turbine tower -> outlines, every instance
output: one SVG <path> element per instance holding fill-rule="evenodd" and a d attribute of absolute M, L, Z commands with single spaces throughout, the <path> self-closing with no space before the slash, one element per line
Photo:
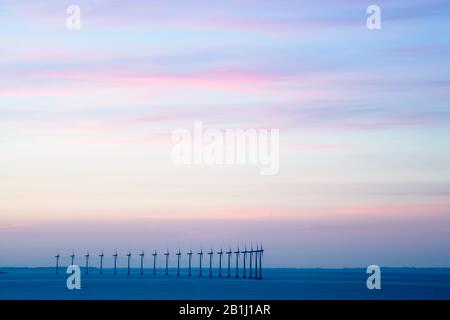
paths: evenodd
<path fill-rule="evenodd" d="M 143 249 L 139 255 L 140 257 L 140 274 L 143 275 L 143 266 L 144 256 L 144 252 Z"/>
<path fill-rule="evenodd" d="M 264 250 L 262 244 L 261 244 L 259 252 L 260 252 L 260 255 L 259 260 L 260 258 L 259 267 L 259 280 L 262 280 L 262 262 Z"/>
<path fill-rule="evenodd" d="M 232 253 L 231 248 L 230 246 L 229 251 L 226 252 L 228 260 L 228 274 L 227 276 L 228 278 L 231 277 L 230 270 L 231 255 Z"/>
<path fill-rule="evenodd" d="M 100 258 L 100 274 L 103 274 L 103 261 L 104 255 L 103 250 L 99 256 Z"/>
<path fill-rule="evenodd" d="M 246 276 L 246 258 L 247 254 L 249 251 L 248 252 L 245 245 L 244 251 L 242 252 L 243 254 L 243 277 L 245 280 Z"/>
<path fill-rule="evenodd" d="M 60 256 L 59 251 L 55 257 L 56 259 L 56 274 L 59 274 L 59 262 Z"/>
<path fill-rule="evenodd" d="M 259 276 L 258 278 L 258 266 L 259 250 L 259 244 L 256 245 L 255 256 L 255 280 L 258 280 Z"/>
<path fill-rule="evenodd" d="M 180 276 L 180 261 L 181 253 L 180 248 L 176 254 L 177 256 L 177 276 Z"/>
<path fill-rule="evenodd" d="M 86 260 L 86 269 L 85 273 L 88 274 L 89 266 L 89 259 L 90 255 L 88 250 L 85 256 Z"/>
<path fill-rule="evenodd" d="M 168 274 L 168 263 L 170 252 L 169 254 L 168 248 L 164 254 L 166 257 L 166 267 L 165 271 L 166 269 L 165 273 L 166 277 Z"/>
<path fill-rule="evenodd" d="M 216 253 L 219 255 L 219 277 L 222 277 L 222 260 L 223 252 L 222 247 L 219 252 Z"/>
<path fill-rule="evenodd" d="M 156 260 L 157 254 L 156 249 L 152 255 L 153 257 L 153 275 L 156 275 Z"/>
<path fill-rule="evenodd" d="M 199 257 L 199 275 L 201 278 L 202 274 L 202 264 L 203 252 L 201 248 L 201 251 L 198 253 Z"/>
<path fill-rule="evenodd" d="M 233 252 L 236 254 L 236 276 L 234 277 L 239 278 L 239 272 L 238 274 L 239 266 L 239 258 L 240 254 L 239 247 L 238 245 L 237 251 Z"/>
<path fill-rule="evenodd" d="M 128 259 L 126 260 L 128 260 L 127 267 L 128 265 L 128 270 L 127 274 L 130 275 L 130 264 L 131 256 L 131 252 L 129 251 L 130 252 L 126 255 Z"/>
<path fill-rule="evenodd" d="M 213 254 L 213 250 L 212 247 L 209 253 L 208 252 L 209 258 L 209 277 L 212 277 L 212 259 L 214 252 Z"/>
<path fill-rule="evenodd" d="M 192 249 L 190 249 L 190 250 L 187 254 L 189 258 L 189 267 L 188 276 L 189 276 L 193 275 L 191 273 L 191 266 L 192 256 L 193 252 L 192 254 Z"/>
<path fill-rule="evenodd" d="M 250 272 L 249 279 L 252 279 L 253 278 L 252 273 L 252 264 L 253 254 L 255 251 L 253 249 L 253 245 L 251 245 L 251 250 L 249 251 L 250 257 L 249 266 Z M 256 258 L 255 259 L 256 261 Z"/>
<path fill-rule="evenodd" d="M 71 265 L 74 265 L 74 258 L 75 256 L 74 251 L 70 257 L 71 257 Z"/>
<path fill-rule="evenodd" d="M 116 249 L 114 256 L 113 254 L 114 260 L 114 275 L 118 274 L 117 273 L 117 262 L 118 254 Z"/>

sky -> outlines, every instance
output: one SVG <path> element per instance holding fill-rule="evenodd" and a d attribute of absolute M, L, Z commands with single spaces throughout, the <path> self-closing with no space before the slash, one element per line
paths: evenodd
<path fill-rule="evenodd" d="M 266 267 L 359 267 L 374 264 L 382 266 L 450 266 L 450 147 L 450 3 L 442 0 L 359 1 L 355 0 L 280 1 L 262 0 L 105 1 L 43 1 L 1 0 L 0 9 L 0 266 L 50 266 L 57 251 L 66 264 L 72 251 L 81 256 L 88 250 L 94 255 L 103 250 L 108 258 L 117 249 L 124 259 L 127 252 L 162 250 L 224 248 L 263 243 Z M 280 130 L 279 173 L 263 177 L 255 165 L 217 166 L 198 165 L 176 166 L 171 159 L 172 131 L 181 128 L 191 129 L 195 120 L 210 128 L 274 128 Z M 374 3 L 381 8 L 381 30 L 368 30 L 366 8 Z M 81 8 L 81 30 L 68 30 L 66 9 L 71 3 Z"/>

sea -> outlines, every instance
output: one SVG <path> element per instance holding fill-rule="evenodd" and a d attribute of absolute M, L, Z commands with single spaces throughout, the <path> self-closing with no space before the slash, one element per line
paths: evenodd
<path fill-rule="evenodd" d="M 249 278 L 249 273 L 244 280 L 242 272 L 237 277 L 233 269 L 227 277 L 227 270 L 223 271 L 223 277 L 218 277 L 218 270 L 214 269 L 210 278 L 208 269 L 204 269 L 201 278 L 197 269 L 192 269 L 192 276 L 188 276 L 188 270 L 180 269 L 180 276 L 176 275 L 177 269 L 169 269 L 169 274 L 165 276 L 165 270 L 158 268 L 155 276 L 152 269 L 144 269 L 144 274 L 140 275 L 140 270 L 132 268 L 129 275 L 126 269 L 118 269 L 115 276 L 112 269 L 105 269 L 101 275 L 97 268 L 90 268 L 87 275 L 85 269 L 81 268 L 81 289 L 68 290 L 67 280 L 70 275 L 66 273 L 66 268 L 60 268 L 57 275 L 54 268 L 0 268 L 0 300 L 22 299 L 29 300 L 60 299 L 65 300 L 78 299 L 87 300 L 98 299 L 129 300 L 246 300 L 362 300 L 383 299 L 402 300 L 431 299 L 444 300 L 450 299 L 450 268 L 381 268 L 381 289 L 368 290 L 367 280 L 369 276 L 364 268 L 320 269 L 322 268 L 306 269 L 267 268 L 262 270 L 262 279 Z"/>

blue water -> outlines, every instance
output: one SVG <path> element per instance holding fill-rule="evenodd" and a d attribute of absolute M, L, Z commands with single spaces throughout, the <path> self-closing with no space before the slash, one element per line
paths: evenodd
<path fill-rule="evenodd" d="M 207 277 L 208 270 L 204 270 L 204 277 L 198 277 L 198 271 L 194 270 L 192 278 L 186 275 L 186 270 L 182 270 L 183 275 L 176 277 L 176 270 L 171 269 L 169 276 L 164 276 L 164 270 L 159 270 L 156 276 L 152 276 L 152 270 L 145 270 L 145 274 L 141 276 L 138 270 L 132 270 L 132 275 L 127 275 L 126 269 L 120 269 L 115 277 L 111 269 L 105 269 L 104 274 L 100 275 L 97 269 L 92 268 L 88 275 L 82 273 L 82 290 L 68 290 L 66 286 L 67 275 L 63 267 L 56 276 L 54 268 L 3 268 L 4 273 L 0 274 L 0 299 L 226 299 L 333 299 L 450 299 L 450 269 L 382 268 L 381 290 L 367 290 L 366 283 L 367 275 L 365 269 L 264 269 L 263 280 Z"/>

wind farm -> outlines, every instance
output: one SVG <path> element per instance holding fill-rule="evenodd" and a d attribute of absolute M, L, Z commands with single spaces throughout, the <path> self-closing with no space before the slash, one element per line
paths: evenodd
<path fill-rule="evenodd" d="M 223 251 L 222 246 L 217 252 L 212 248 L 206 253 L 208 256 L 208 277 L 213 277 L 222 278 L 222 256 L 227 253 L 227 278 L 231 278 L 231 265 L 234 258 L 235 268 L 235 274 L 234 278 L 262 280 L 263 256 L 262 244 L 255 251 L 253 248 L 249 251 L 245 248 L 242 252 L 238 245 L 235 252 L 231 248 L 226 252 Z M 164 253 L 165 258 L 164 263 L 164 275 L 167 276 L 171 275 L 172 269 L 174 274 L 178 277 L 185 275 L 191 278 L 192 274 L 192 264 L 193 252 L 191 248 L 186 254 L 188 258 L 183 266 L 182 253 L 179 247 L 176 253 L 176 265 L 170 266 L 170 251 L 168 247 Z M 98 274 L 103 275 L 109 270 L 116 276 L 118 273 L 118 254 L 117 249 L 113 254 L 113 263 L 110 269 L 105 265 L 104 258 L 105 255 L 102 249 L 98 255 Z M 197 253 L 198 259 L 198 277 L 203 277 L 203 257 L 205 254 L 201 248 Z M 136 267 L 140 275 L 144 275 L 145 255 L 142 249 L 138 254 L 140 258 L 139 263 Z M 132 259 L 132 252 L 130 249 L 127 254 L 126 274 L 131 275 L 133 270 Z M 90 268 L 93 272 L 96 268 L 89 266 L 91 256 L 88 250 L 85 255 L 85 274 L 88 275 Z M 61 266 L 61 259 L 62 257 L 58 251 L 55 257 L 55 273 L 59 274 Z M 152 254 L 153 262 L 153 275 L 158 275 L 157 260 L 157 251 L 156 248 Z M 75 253 L 73 253 L 69 256 L 70 260 L 70 265 L 74 264 Z M 250 254 L 250 264 L 246 263 L 248 254 Z M 241 255 L 244 263 L 240 266 Z M 218 259 L 213 259 L 214 255 L 218 256 Z M 250 277 L 245 276 L 250 273 Z M 215 266 L 214 261 L 217 261 Z"/>
<path fill-rule="evenodd" d="M 339 299 L 343 298 L 356 299 L 382 299 L 427 298 L 433 291 L 433 296 L 445 299 L 450 299 L 450 280 L 441 279 L 449 279 L 450 269 L 383 268 L 383 289 L 376 292 L 368 290 L 366 286 L 367 274 L 364 268 L 324 269 L 264 268 L 264 248 L 262 244 L 241 244 L 223 251 L 222 246 L 212 247 L 206 251 L 201 248 L 197 249 L 168 248 L 131 250 L 118 254 L 124 250 L 110 252 L 88 248 L 81 263 L 90 270 L 81 274 L 82 283 L 81 290 L 75 291 L 67 290 L 65 268 L 76 262 L 74 253 L 64 254 L 65 250 L 59 250 L 47 259 L 53 264 L 48 267 L 31 269 L 9 268 L 4 269 L 0 281 L 9 280 L 1 283 L 4 288 L 10 287 L 8 297 L 16 298 L 93 299 L 305 299 Z M 24 276 L 33 274 L 51 284 L 46 291 L 37 285 L 43 281 L 32 282 L 30 290 L 15 290 L 14 281 L 25 286 Z M 172 251 L 178 259 L 169 259 Z M 0 298 L 5 296 L 5 291 L 0 290 Z M 158 252 L 165 258 L 157 260 Z M 208 261 L 204 261 L 204 255 L 208 255 Z M 141 259 L 131 259 L 135 255 Z M 153 254 L 145 255 L 146 250 Z M 109 256 L 115 259 L 104 259 Z M 119 259 L 120 256 L 128 259 Z M 148 266 L 146 270 L 146 259 Z"/>

